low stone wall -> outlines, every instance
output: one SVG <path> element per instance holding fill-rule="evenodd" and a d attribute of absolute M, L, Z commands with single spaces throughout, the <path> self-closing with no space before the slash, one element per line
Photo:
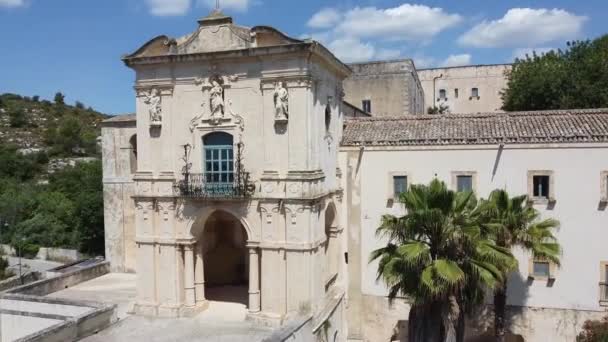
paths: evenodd
<path fill-rule="evenodd" d="M 346 341 L 346 337 L 343 325 L 345 314 L 344 316 L 345 309 L 343 304 L 344 300 L 344 293 L 338 289 L 336 289 L 328 294 L 324 308 L 313 317 L 312 315 L 300 316 L 293 319 L 273 332 L 270 336 L 263 340 L 263 342 L 300 342 L 335 341 L 339 342 Z"/>
<path fill-rule="evenodd" d="M 9 245 L 7 244 L 0 244 L 0 254 L 9 255 L 15 255 L 16 253 L 15 249 Z"/>
<path fill-rule="evenodd" d="M 19 286 L 23 284 L 27 284 L 42 279 L 43 277 L 42 273 L 38 272 L 30 272 L 22 276 L 22 280 L 18 275 L 4 280 L 0 282 L 0 292 Z"/>
<path fill-rule="evenodd" d="M 15 342 L 51 342 L 76 341 L 99 331 L 116 322 L 115 306 L 90 302 L 84 302 L 53 298 L 10 294 L 0 295 L 0 301 L 10 301 L 10 309 L 0 309 L 1 328 L 8 337 L 16 337 Z M 59 314 L 49 312 L 49 307 L 56 308 Z"/>
<path fill-rule="evenodd" d="M 105 261 L 83 268 L 74 270 L 74 271 L 58 275 L 54 277 L 41 280 L 32 283 L 17 287 L 6 292 L 10 293 L 17 293 L 27 295 L 43 296 L 78 284 L 98 277 L 106 274 L 110 272 L 110 265 L 109 261 Z"/>
<path fill-rule="evenodd" d="M 533 342 L 537 341 L 568 342 L 575 341 L 577 335 L 581 332 L 584 322 L 588 320 L 600 320 L 608 315 L 608 311 L 599 311 L 507 306 L 507 319 L 510 333 L 508 337 L 508 342 Z M 397 299 L 391 305 L 386 297 L 363 295 L 362 324 L 363 341 L 407 341 L 408 318 L 410 306 L 404 299 Z M 467 321 L 466 342 L 492 342 L 494 318 L 492 305 L 488 305 L 474 315 L 475 319 Z"/>
<path fill-rule="evenodd" d="M 76 250 L 72 249 L 51 248 L 41 247 L 36 257 L 37 259 L 44 260 L 48 260 L 62 262 L 71 262 L 83 259 L 85 256 Z"/>
<path fill-rule="evenodd" d="M 263 342 L 282 342 L 286 341 L 295 342 L 314 342 L 313 327 L 313 319 L 311 314 L 310 316 L 299 317 L 292 320 L 273 332 L 270 336 L 264 339 Z"/>

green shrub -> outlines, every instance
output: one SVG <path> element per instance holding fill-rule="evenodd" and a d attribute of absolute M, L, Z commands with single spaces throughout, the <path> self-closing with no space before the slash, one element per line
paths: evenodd
<path fill-rule="evenodd" d="M 593 321 L 589 320 L 585 322 L 583 326 L 583 330 L 577 338 L 577 342 L 608 342 L 608 316 L 599 321 Z"/>
<path fill-rule="evenodd" d="M 25 241 L 21 241 L 17 240 L 18 241 L 13 241 L 12 246 L 15 250 L 18 256 L 28 259 L 34 259 L 37 255 L 39 251 L 40 247 L 39 245 Z"/>

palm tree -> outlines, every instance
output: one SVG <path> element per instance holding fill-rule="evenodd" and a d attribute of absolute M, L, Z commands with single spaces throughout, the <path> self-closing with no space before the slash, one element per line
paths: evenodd
<path fill-rule="evenodd" d="M 378 279 L 382 279 L 389 288 L 389 299 L 393 300 L 398 296 L 404 296 L 411 300 L 412 305 L 409 315 L 409 341 L 416 342 L 462 341 L 464 337 L 464 314 L 483 302 L 484 291 L 503 281 L 502 269 L 514 263 L 514 258 L 508 249 L 496 246 L 493 240 L 486 237 L 472 215 L 477 202 L 471 192 L 459 193 L 448 190 L 445 183 L 435 180 L 428 185 L 412 185 L 408 192 L 401 194 L 400 199 L 408 213 L 402 217 L 385 215 L 376 234 L 387 239 L 387 245 L 372 252 L 370 260 L 379 260 Z"/>
<path fill-rule="evenodd" d="M 539 212 L 527 204 L 527 195 L 510 198 L 505 190 L 498 189 L 493 191 L 487 200 L 482 200 L 479 207 L 479 218 L 482 226 L 490 231 L 498 246 L 509 249 L 515 246 L 519 246 L 530 252 L 535 259 L 541 259 L 559 265 L 561 249 L 553 232 L 559 225 L 559 221 L 552 219 L 541 220 Z M 496 342 L 504 342 L 506 337 L 506 328 L 505 319 L 506 315 L 507 281 L 508 275 L 513 269 L 507 267 L 501 285 L 495 288 L 494 297 L 495 332 Z"/>

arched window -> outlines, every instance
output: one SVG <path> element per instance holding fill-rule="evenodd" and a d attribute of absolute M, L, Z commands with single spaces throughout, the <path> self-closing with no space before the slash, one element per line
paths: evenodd
<path fill-rule="evenodd" d="M 229 192 L 233 190 L 234 174 L 233 136 L 224 132 L 214 132 L 204 136 L 203 139 L 204 180 L 207 185 L 207 191 L 216 192 Z"/>
<path fill-rule="evenodd" d="M 138 136 L 134 135 L 130 138 L 129 142 L 130 158 L 130 170 L 131 174 L 132 174 L 136 173 L 137 169 L 137 137 Z"/>

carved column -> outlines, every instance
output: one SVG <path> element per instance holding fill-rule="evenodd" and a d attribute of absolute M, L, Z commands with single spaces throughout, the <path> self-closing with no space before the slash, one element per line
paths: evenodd
<path fill-rule="evenodd" d="M 185 268 L 184 272 L 185 278 L 185 304 L 190 307 L 195 306 L 196 300 L 195 294 L 194 273 L 194 264 L 193 245 L 189 244 L 184 246 L 184 257 L 185 261 L 184 264 Z"/>
<path fill-rule="evenodd" d="M 198 304 L 205 301 L 205 286 L 204 269 L 203 250 L 203 246 L 200 242 L 194 246 L 196 246 L 196 255 L 195 278 L 195 293 L 196 303 Z"/>
<path fill-rule="evenodd" d="M 259 283 L 260 279 L 259 274 L 259 249 L 255 246 L 248 246 L 249 250 L 249 311 L 252 313 L 256 313 L 260 311 L 260 288 Z"/>

